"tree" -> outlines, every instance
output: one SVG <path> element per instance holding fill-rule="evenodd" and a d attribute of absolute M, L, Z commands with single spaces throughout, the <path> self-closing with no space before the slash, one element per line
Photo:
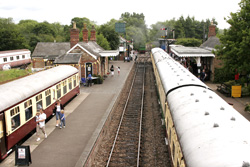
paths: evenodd
<path fill-rule="evenodd" d="M 178 38 L 176 44 L 179 45 L 187 46 L 196 47 L 200 46 L 202 42 L 201 41 L 200 39 L 190 38 Z"/>
<path fill-rule="evenodd" d="M 227 21 L 230 25 L 230 28 L 226 30 L 225 28 L 224 33 L 224 34 L 219 37 L 221 42 L 221 45 L 216 47 L 217 51 L 214 53 L 217 55 L 223 60 L 224 60 L 224 68 L 228 70 L 229 71 L 233 72 L 237 69 L 240 73 L 244 73 L 249 74 L 250 72 L 250 41 L 250 6 L 250 0 L 241 0 L 240 4 L 239 2 L 240 9 L 241 10 L 235 13 L 231 13 L 230 16 Z"/>
<path fill-rule="evenodd" d="M 109 43 L 105 37 L 104 38 L 103 34 L 97 34 L 96 39 L 97 40 L 97 44 L 101 46 L 102 48 L 106 50 L 110 50 L 111 49 L 109 45 Z"/>
<path fill-rule="evenodd" d="M 101 25 L 98 29 L 97 31 L 99 36 L 101 33 L 107 40 L 111 49 L 114 50 L 116 50 L 118 48 L 120 40 L 119 42 L 119 35 L 116 31 L 115 33 L 115 27 L 113 26 L 108 25 L 110 24 L 103 24 L 105 25 Z"/>
<path fill-rule="evenodd" d="M 22 49 L 27 47 L 25 40 L 25 39 L 21 33 L 20 33 L 16 27 L 16 26 L 13 22 L 12 18 L 6 18 L 8 19 L 0 18 L 0 50 L 2 51 L 7 50 Z"/>

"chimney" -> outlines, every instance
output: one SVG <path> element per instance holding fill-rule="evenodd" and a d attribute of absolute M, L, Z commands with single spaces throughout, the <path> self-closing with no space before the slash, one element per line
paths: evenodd
<path fill-rule="evenodd" d="M 209 27 L 208 38 L 212 36 L 216 36 L 216 25 L 213 24 L 213 21 L 212 21 L 210 26 Z"/>
<path fill-rule="evenodd" d="M 90 40 L 91 41 L 96 41 L 96 31 L 94 25 L 92 25 L 91 35 Z"/>
<path fill-rule="evenodd" d="M 71 48 L 79 42 L 79 29 L 76 28 L 76 24 L 77 23 L 73 22 L 73 27 L 70 31 L 70 46 Z"/>
<path fill-rule="evenodd" d="M 83 42 L 88 42 L 88 30 L 86 26 L 86 23 L 84 23 L 84 27 L 82 31 L 83 37 Z"/>

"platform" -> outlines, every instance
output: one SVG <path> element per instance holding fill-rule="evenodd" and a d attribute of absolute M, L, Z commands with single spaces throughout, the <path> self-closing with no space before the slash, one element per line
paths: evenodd
<path fill-rule="evenodd" d="M 106 119 L 123 87 L 128 75 L 132 68 L 134 62 L 111 61 L 110 66 L 118 67 L 122 68 L 119 76 L 116 67 L 115 70 L 115 76 L 109 76 L 104 80 L 103 84 L 98 84 L 88 87 L 81 86 L 81 94 L 75 98 L 65 107 L 66 123 L 66 128 L 64 129 L 55 128 L 56 121 L 54 117 L 46 123 L 46 131 L 48 135 L 47 140 L 42 136 L 39 142 L 36 141 L 36 136 L 34 135 L 27 140 L 23 145 L 29 145 L 31 149 L 31 154 L 32 164 L 29 166 L 38 167 L 50 166 L 57 167 L 66 167 L 83 166 L 91 149 L 93 146 L 104 124 Z M 15 166 L 15 156 L 14 152 L 6 158 L 0 165 L 0 167 L 11 167 Z"/>

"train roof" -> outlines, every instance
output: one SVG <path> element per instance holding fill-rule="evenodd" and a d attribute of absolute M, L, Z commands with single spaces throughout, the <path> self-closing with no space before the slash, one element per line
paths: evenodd
<path fill-rule="evenodd" d="M 0 51 L 0 57 L 3 57 L 15 55 L 28 54 L 32 53 L 29 51 L 31 50 L 25 49 L 21 49 L 17 50 L 12 50 L 4 51 Z"/>
<path fill-rule="evenodd" d="M 248 121 L 231 106 L 226 103 L 222 98 L 212 91 L 201 87 L 194 87 L 191 89 L 188 87 L 182 87 L 171 92 L 167 97 L 167 99 L 174 125 L 182 150 L 187 166 L 194 167 L 220 167 L 224 166 L 229 167 L 243 166 L 244 163 L 250 163 L 250 125 Z"/>
<path fill-rule="evenodd" d="M 19 102 L 24 100 L 37 93 L 49 87 L 70 76 L 78 72 L 78 70 L 74 67 L 67 65 L 62 65 L 43 71 L 39 72 L 29 76 L 1 85 L 0 86 L 0 90 L 1 94 L 0 99 L 1 103 L 0 104 L 0 112 L 6 109 Z"/>
<path fill-rule="evenodd" d="M 184 86 L 199 86 L 207 88 L 209 88 L 208 86 L 201 81 L 188 70 L 178 62 L 176 61 L 164 51 L 162 49 L 158 48 L 154 48 L 153 50 L 152 48 L 153 57 L 158 71 L 166 94 L 167 94 L 174 89 Z"/>

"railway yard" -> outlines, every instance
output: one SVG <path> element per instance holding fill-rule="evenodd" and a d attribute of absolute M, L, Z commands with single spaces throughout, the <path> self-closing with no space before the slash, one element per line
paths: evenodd
<path fill-rule="evenodd" d="M 121 67 L 121 72 L 119 76 L 116 71 L 115 76 L 108 76 L 103 84 L 97 85 L 90 87 L 80 86 L 80 94 L 76 97 L 65 107 L 66 119 L 66 129 L 59 129 L 55 127 L 55 116 L 46 123 L 47 139 L 43 139 L 39 142 L 36 141 L 35 134 L 25 141 L 22 145 L 29 145 L 31 148 L 31 154 L 32 162 L 29 166 L 40 167 L 48 166 L 61 167 L 73 167 L 92 166 L 99 167 L 136 166 L 149 167 L 153 166 L 158 167 L 168 167 L 172 166 L 170 153 L 168 147 L 169 142 L 166 138 L 166 131 L 165 122 L 158 97 L 158 93 L 152 63 L 149 56 L 138 58 L 137 63 L 131 62 L 113 61 L 109 62 L 116 67 Z M 7 158 L 0 163 L 0 167 L 10 167 L 15 166 L 15 156 L 14 151 Z M 236 110 L 242 110 L 243 103 L 239 100 L 225 97 L 226 102 L 234 103 Z M 245 113 L 243 115 L 249 120 L 249 114 Z M 209 82 L 210 87 L 215 85 Z"/>

